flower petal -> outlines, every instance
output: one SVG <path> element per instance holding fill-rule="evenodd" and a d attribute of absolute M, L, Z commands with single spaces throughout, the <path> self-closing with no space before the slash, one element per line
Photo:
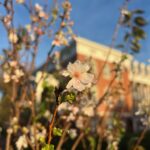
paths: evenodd
<path fill-rule="evenodd" d="M 74 64 L 70 63 L 69 62 L 67 69 L 70 74 L 73 74 L 76 70 L 76 68 Z"/>
<path fill-rule="evenodd" d="M 80 82 L 79 80 L 75 80 L 73 86 L 76 90 L 81 91 L 83 91 L 85 89 L 85 85 Z"/>
<path fill-rule="evenodd" d="M 94 79 L 94 75 L 89 73 L 83 73 L 81 76 L 81 80 L 80 80 L 83 84 L 87 84 L 92 83 Z"/>
<path fill-rule="evenodd" d="M 84 67 L 86 72 L 89 71 L 90 68 L 89 65 L 85 64 L 84 63 Z"/>
<path fill-rule="evenodd" d="M 68 89 L 72 87 L 74 83 L 74 79 L 71 79 L 68 83 L 66 87 Z"/>
<path fill-rule="evenodd" d="M 84 85 L 78 80 L 74 78 L 72 78 L 67 85 L 67 89 L 71 88 L 72 87 L 75 89 L 79 91 L 83 91 L 85 89 L 85 85 Z"/>
<path fill-rule="evenodd" d="M 76 70 L 77 71 L 83 73 L 88 71 L 89 70 L 89 66 L 86 64 L 81 63 L 78 59 L 74 64 L 74 66 Z"/>
<path fill-rule="evenodd" d="M 62 74 L 62 75 L 66 77 L 70 75 L 71 74 L 67 71 L 63 71 Z"/>

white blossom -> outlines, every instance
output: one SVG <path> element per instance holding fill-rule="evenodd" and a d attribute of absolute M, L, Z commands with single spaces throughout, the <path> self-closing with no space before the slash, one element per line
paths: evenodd
<path fill-rule="evenodd" d="M 79 112 L 79 108 L 75 106 L 71 105 L 68 107 L 69 112 L 70 111 L 75 115 Z"/>
<path fill-rule="evenodd" d="M 22 70 L 20 69 L 16 69 L 15 71 L 15 75 L 19 78 L 23 76 L 24 74 Z"/>
<path fill-rule="evenodd" d="M 12 128 L 8 128 L 7 131 L 8 134 L 12 134 L 13 133 L 13 129 Z"/>
<path fill-rule="evenodd" d="M 94 115 L 94 107 L 92 106 L 85 106 L 87 107 L 83 107 L 82 112 L 89 117 L 95 116 Z"/>
<path fill-rule="evenodd" d="M 35 10 L 38 12 L 43 10 L 43 7 L 37 3 L 35 5 Z"/>
<path fill-rule="evenodd" d="M 43 129 L 41 131 L 37 133 L 37 138 L 38 140 L 42 138 L 45 139 L 47 134 L 47 132 L 45 128 L 41 128 Z"/>
<path fill-rule="evenodd" d="M 38 15 L 39 15 L 39 17 L 46 19 L 48 19 L 48 15 L 43 11 L 40 11 Z"/>
<path fill-rule="evenodd" d="M 41 97 L 43 90 L 43 85 L 44 81 L 48 86 L 58 87 L 59 85 L 59 81 L 52 75 L 45 72 L 38 71 L 40 72 L 37 72 L 35 80 L 36 84 L 37 82 L 36 92 L 36 96 L 37 102 L 40 102 L 41 101 Z"/>
<path fill-rule="evenodd" d="M 82 116 L 79 116 L 76 122 L 76 125 L 77 127 L 82 129 L 83 127 L 84 129 L 84 120 Z"/>
<path fill-rule="evenodd" d="M 11 75 L 11 79 L 15 81 L 16 82 L 18 82 L 20 78 L 24 75 L 23 71 L 21 69 L 17 69 L 15 70 L 13 75 Z"/>
<path fill-rule="evenodd" d="M 28 146 L 28 145 L 25 135 L 21 135 L 23 136 L 20 136 L 16 143 L 16 146 L 18 150 L 22 150 L 23 148 L 27 148 Z"/>
<path fill-rule="evenodd" d="M 12 16 L 10 15 L 8 15 L 4 17 L 4 22 L 6 26 L 10 26 L 12 18 Z"/>
<path fill-rule="evenodd" d="M 16 33 L 12 31 L 10 32 L 8 37 L 10 42 L 16 44 L 18 40 L 18 37 Z"/>
<path fill-rule="evenodd" d="M 77 118 L 76 117 L 73 113 L 70 113 L 68 117 L 67 115 L 67 121 L 70 122 L 68 121 L 73 121 Z"/>
<path fill-rule="evenodd" d="M 3 78 L 5 83 L 6 83 L 10 82 L 11 78 L 9 74 L 5 72 L 4 71 Z"/>
<path fill-rule="evenodd" d="M 58 107 L 58 112 L 60 112 L 68 109 L 68 103 L 66 102 L 61 103 Z"/>
<path fill-rule="evenodd" d="M 76 62 L 72 64 L 73 63 L 69 63 L 69 65 L 67 67 L 67 71 L 64 71 L 63 74 L 65 76 L 70 76 L 72 78 L 67 85 L 67 89 L 71 88 L 72 87 L 77 90 L 79 91 L 83 91 L 86 87 L 90 87 L 94 80 L 94 75 L 90 73 L 88 73 L 88 72 L 90 68 L 87 64 L 85 64 L 81 63 L 78 59 Z"/>
<path fill-rule="evenodd" d="M 70 129 L 69 132 L 70 137 L 73 139 L 77 137 L 77 130 L 75 129 Z"/>
<path fill-rule="evenodd" d="M 11 81 L 11 80 L 15 80 L 13 81 L 18 82 L 21 77 L 24 76 L 24 72 L 20 69 L 15 69 L 13 73 L 8 72 L 4 72 L 3 74 L 4 82 L 7 83 Z M 16 66 L 16 62 L 14 61 L 15 62 L 11 62 L 10 65 L 12 67 Z"/>
<path fill-rule="evenodd" d="M 47 134 L 46 128 L 39 123 L 36 124 L 37 131 L 36 129 L 36 134 L 37 140 L 38 140 L 42 139 L 40 138 L 45 139 Z M 30 131 L 30 135 L 31 143 L 34 144 L 35 144 L 34 132 L 34 128 L 35 127 L 31 126 Z"/>
<path fill-rule="evenodd" d="M 131 13 L 126 9 L 122 9 L 121 12 L 122 15 L 127 15 Z"/>
<path fill-rule="evenodd" d="M 146 126 L 149 125 L 150 125 L 150 100 L 146 99 L 144 99 L 140 101 L 138 105 L 138 109 L 135 113 L 135 115 L 138 115 L 142 117 L 140 120 L 141 120 L 142 124 Z"/>
<path fill-rule="evenodd" d="M 13 125 L 18 123 L 18 118 L 17 117 L 13 117 L 12 120 L 11 124 L 13 124 Z"/>
<path fill-rule="evenodd" d="M 31 41 L 34 41 L 35 39 L 35 34 L 33 33 L 30 34 Z"/>
<path fill-rule="evenodd" d="M 12 61 L 10 62 L 9 63 L 11 67 L 16 67 L 17 65 L 17 61 Z"/>
<path fill-rule="evenodd" d="M 46 110 L 44 114 L 44 118 L 45 117 L 49 119 L 51 116 L 51 114 L 49 110 Z"/>

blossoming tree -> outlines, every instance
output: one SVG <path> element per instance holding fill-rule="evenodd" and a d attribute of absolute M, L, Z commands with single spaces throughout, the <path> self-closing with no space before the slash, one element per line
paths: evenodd
<path fill-rule="evenodd" d="M 1 60 L 1 88 L 3 91 L 2 101 L 7 102 L 7 107 L 1 102 L 0 109 L 4 108 L 2 112 L 9 110 L 6 114 L 7 118 L 0 123 L 1 124 L 0 149 L 12 150 L 14 149 L 21 150 L 26 149 L 39 150 L 70 149 L 74 150 L 78 148 L 81 149 L 101 149 L 102 141 L 107 141 L 107 149 L 117 150 L 120 139 L 124 130 L 124 124 L 120 118 L 119 114 L 111 112 L 109 118 L 111 119 L 111 123 L 105 123 L 105 116 L 101 117 L 97 115 L 97 108 L 101 102 L 113 97 L 118 89 L 111 91 L 107 91 L 98 101 L 92 89 L 92 87 L 96 84 L 97 78 L 92 70 L 92 66 L 90 62 L 82 62 L 78 60 L 68 64 L 66 69 L 62 67 L 59 57 L 60 53 L 54 48 L 62 46 L 68 46 L 71 40 L 75 40 L 76 38 L 71 29 L 73 22 L 70 17 L 72 7 L 69 0 L 64 0 L 61 4 L 55 0 L 51 4 L 47 1 L 43 1 L 41 4 L 32 2 L 32 0 L 27 1 L 25 0 L 4 0 L 4 2 L 0 2 L 0 7 L 5 10 L 0 17 L 8 38 L 8 48 L 3 49 L 3 54 Z M 36 58 L 42 42 L 42 38 L 46 38 L 52 44 L 49 44 L 49 49 L 45 63 L 42 69 L 37 71 L 36 64 Z M 15 9 L 14 5 L 24 8 L 28 12 L 29 23 L 25 25 L 15 25 Z M 130 22 L 131 15 L 127 8 L 123 8 L 121 14 L 121 18 L 118 23 L 126 26 Z M 116 79 L 117 75 L 120 72 L 121 64 L 127 58 L 123 55 L 118 64 L 116 64 L 116 75 L 112 82 Z M 144 32 L 139 35 L 136 31 L 136 36 L 130 35 L 128 39 L 133 39 L 137 36 L 142 39 Z M 139 50 L 139 46 L 137 42 L 132 44 L 132 50 Z M 48 73 L 50 62 L 56 68 L 49 71 Z M 141 17 L 139 24 L 145 25 L 144 19 L 142 23 L 141 23 Z M 108 111 L 112 109 L 108 106 Z"/>

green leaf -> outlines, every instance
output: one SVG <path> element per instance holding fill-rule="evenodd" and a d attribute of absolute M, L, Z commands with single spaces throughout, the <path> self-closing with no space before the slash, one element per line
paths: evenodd
<path fill-rule="evenodd" d="M 134 37 L 142 39 L 145 39 L 146 38 L 146 34 L 144 30 L 136 26 L 135 25 L 132 29 L 132 33 Z"/>
<path fill-rule="evenodd" d="M 90 128 L 89 127 L 85 129 L 85 134 L 88 134 L 90 132 Z"/>
<path fill-rule="evenodd" d="M 62 129 L 54 127 L 53 130 L 54 137 L 55 136 L 62 136 L 62 131 L 63 133 Z"/>
<path fill-rule="evenodd" d="M 72 28 L 68 26 L 67 27 L 68 32 L 71 36 L 73 33 Z"/>
<path fill-rule="evenodd" d="M 71 94 L 66 95 L 66 101 L 69 101 L 67 102 L 72 103 L 75 99 L 75 95 L 73 93 L 69 93 Z"/>
<path fill-rule="evenodd" d="M 50 144 L 51 145 L 47 144 L 40 150 L 54 150 L 54 145 Z"/>
<path fill-rule="evenodd" d="M 127 59 L 128 59 L 127 55 L 123 55 L 122 57 L 122 61 L 126 60 Z"/>
<path fill-rule="evenodd" d="M 44 100 L 43 102 L 41 102 L 40 107 L 40 111 L 43 115 L 46 110 L 46 104 Z"/>
<path fill-rule="evenodd" d="M 132 13 L 139 14 L 143 14 L 144 12 L 144 11 L 140 9 L 135 9 L 137 10 L 132 11 Z"/>
<path fill-rule="evenodd" d="M 49 84 L 45 79 L 42 84 L 43 89 L 44 88 L 49 86 Z"/>
<path fill-rule="evenodd" d="M 52 86 L 45 86 L 43 91 L 42 94 L 42 98 L 46 98 L 49 97 L 49 98 L 54 94 L 55 88 Z"/>
<path fill-rule="evenodd" d="M 40 137 L 39 141 L 43 144 L 45 144 L 45 138 L 41 137 Z"/>
<path fill-rule="evenodd" d="M 58 17 L 58 8 L 57 7 L 53 9 L 52 12 L 52 23 L 54 23 Z"/>
<path fill-rule="evenodd" d="M 22 36 L 26 36 L 27 34 L 26 28 L 25 30 L 23 27 L 22 32 Z"/>
<path fill-rule="evenodd" d="M 89 143 L 90 141 L 91 150 L 95 150 L 96 146 L 96 142 L 94 138 L 91 136 L 89 136 L 88 139 Z"/>
<path fill-rule="evenodd" d="M 76 99 L 75 93 L 71 92 L 67 92 L 63 93 L 63 94 L 61 98 L 61 102 L 66 102 L 73 103 Z"/>
<path fill-rule="evenodd" d="M 119 44 L 115 46 L 117 47 L 115 48 L 121 48 L 119 49 L 124 48 L 124 45 L 123 44 Z"/>
<path fill-rule="evenodd" d="M 137 43 L 134 39 L 131 44 L 131 50 L 133 50 L 135 52 L 139 52 L 139 51 L 141 47 L 141 46 L 138 42 Z"/>
<path fill-rule="evenodd" d="M 148 23 L 147 22 L 143 17 L 139 16 L 137 17 L 135 17 L 134 21 L 136 25 L 140 26 L 144 26 Z"/>
<path fill-rule="evenodd" d="M 22 47 L 21 43 L 18 43 L 16 46 L 16 50 L 19 51 L 23 48 Z"/>
<path fill-rule="evenodd" d="M 124 37 L 124 41 L 126 42 L 129 38 L 131 35 L 132 34 L 126 33 Z"/>
<path fill-rule="evenodd" d="M 126 14 L 124 14 L 124 18 L 122 22 L 124 24 L 128 24 L 131 19 L 132 14 L 130 12 Z"/>

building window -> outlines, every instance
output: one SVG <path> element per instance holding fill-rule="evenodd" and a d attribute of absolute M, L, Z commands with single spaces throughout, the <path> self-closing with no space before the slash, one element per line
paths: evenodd
<path fill-rule="evenodd" d="M 123 94 L 121 94 L 119 100 L 118 101 L 118 105 L 119 107 L 123 107 L 125 103 L 125 95 Z"/>
<path fill-rule="evenodd" d="M 111 72 L 109 64 L 106 64 L 103 70 L 103 77 L 106 79 L 110 79 L 111 76 Z"/>
<path fill-rule="evenodd" d="M 95 59 L 91 58 L 88 60 L 90 60 L 90 64 L 93 66 L 91 68 L 93 73 L 97 76 L 99 72 L 98 73 L 97 65 L 97 61 Z"/>

